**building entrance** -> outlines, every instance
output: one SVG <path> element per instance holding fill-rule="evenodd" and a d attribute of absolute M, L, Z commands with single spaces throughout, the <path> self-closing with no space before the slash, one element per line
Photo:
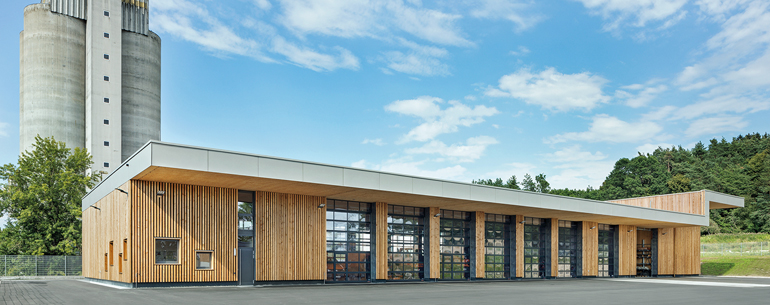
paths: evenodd
<path fill-rule="evenodd" d="M 327 200 L 327 214 L 326 218 L 327 224 L 327 282 L 364 282 L 371 281 L 371 219 L 372 203 L 336 200 Z"/>

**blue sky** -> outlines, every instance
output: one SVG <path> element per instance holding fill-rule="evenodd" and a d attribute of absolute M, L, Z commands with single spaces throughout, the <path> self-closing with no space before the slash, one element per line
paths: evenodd
<path fill-rule="evenodd" d="M 599 187 L 617 159 L 651 151 L 658 146 L 681 145 L 688 149 L 699 141 L 769 130 L 770 80 L 770 1 L 652 0 L 512 1 L 482 0 L 448 1 L 398 1 L 152 0 L 150 29 L 162 37 L 162 140 L 173 142 L 468 182 L 474 179 L 545 173 L 554 188 Z M 0 164 L 13 163 L 18 158 L 18 35 L 23 27 L 23 7 L 33 0 L 7 0 L 0 16 Z"/>

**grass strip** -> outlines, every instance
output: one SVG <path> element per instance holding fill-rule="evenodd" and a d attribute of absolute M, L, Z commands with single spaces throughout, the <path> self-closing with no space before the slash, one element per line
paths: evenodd
<path fill-rule="evenodd" d="M 737 257 L 734 256 L 730 257 L 702 257 L 701 274 L 706 275 L 746 276 L 770 276 L 770 257 L 764 256 L 749 256 Z"/>

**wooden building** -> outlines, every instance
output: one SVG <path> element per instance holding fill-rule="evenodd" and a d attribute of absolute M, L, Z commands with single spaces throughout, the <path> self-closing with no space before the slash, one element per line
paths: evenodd
<path fill-rule="evenodd" d="M 83 198 L 83 273 L 86 278 L 134 286 L 183 285 L 253 285 L 258 283 L 424 281 L 465 280 L 505 280 L 529 278 L 675 276 L 700 274 L 700 226 L 709 225 L 708 210 L 742 207 L 744 199 L 707 190 L 676 194 L 605 202 L 336 166 L 160 142 L 148 142 Z"/>

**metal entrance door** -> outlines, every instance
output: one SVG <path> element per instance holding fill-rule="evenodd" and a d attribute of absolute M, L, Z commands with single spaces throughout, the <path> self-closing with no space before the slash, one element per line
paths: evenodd
<path fill-rule="evenodd" d="M 239 248 L 238 259 L 239 263 L 238 268 L 238 285 L 254 285 L 255 275 L 255 253 L 253 248 Z"/>

